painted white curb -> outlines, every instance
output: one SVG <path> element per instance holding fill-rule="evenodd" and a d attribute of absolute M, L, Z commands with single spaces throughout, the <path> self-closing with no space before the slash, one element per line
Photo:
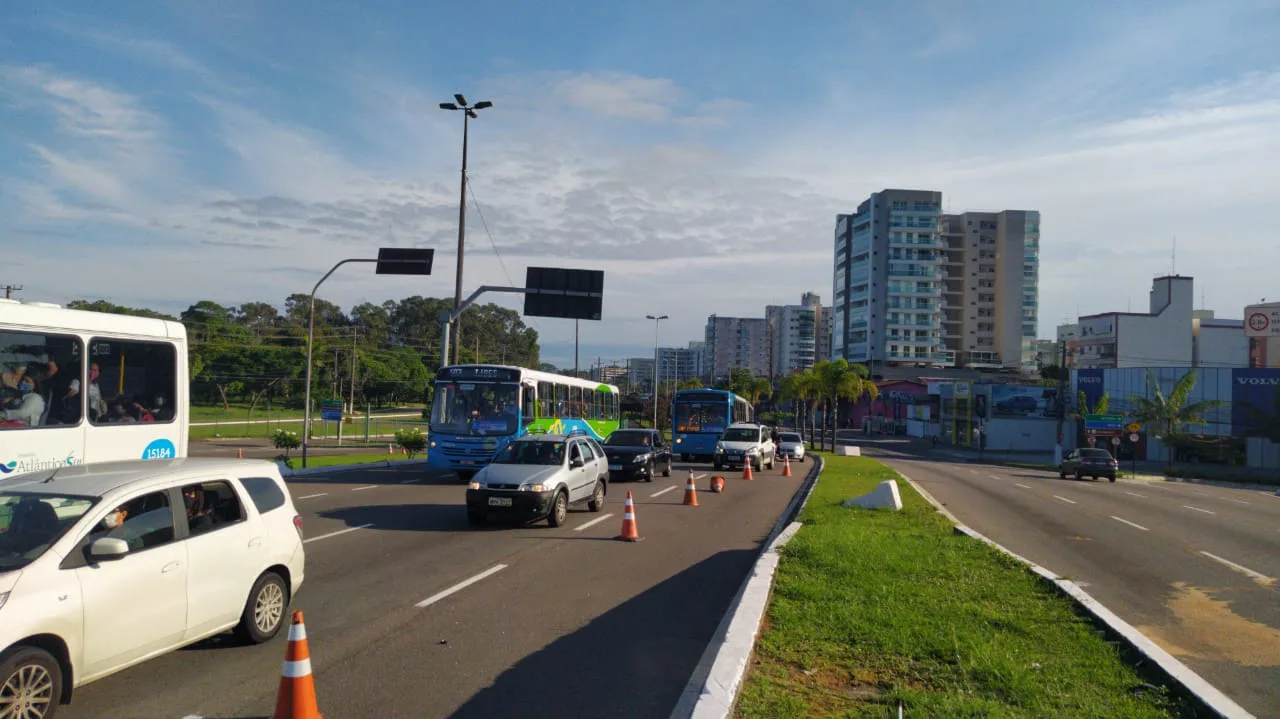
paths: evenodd
<path fill-rule="evenodd" d="M 778 549 L 785 545 L 802 526 L 799 521 L 793 521 L 783 526 L 788 517 L 799 517 L 821 475 L 824 463 L 820 457 L 814 456 L 816 466 L 811 480 L 808 476 L 793 498 L 766 540 L 764 550 L 727 610 L 671 714 L 671 719 L 724 719 L 731 716 L 738 696 L 771 594 L 774 575 L 779 561 Z"/>
<path fill-rule="evenodd" d="M 285 478 L 317 475 L 338 472 L 393 467 L 425 465 L 427 459 L 412 459 L 410 460 L 390 460 L 364 463 L 315 467 L 304 469 L 291 469 L 281 462 L 277 462 L 281 475 Z"/>
<path fill-rule="evenodd" d="M 1091 596 L 1071 580 L 1065 579 L 1004 547 L 1000 544 L 963 524 L 924 489 L 904 474 L 898 472 L 918 493 L 954 524 L 957 531 L 984 542 L 1011 557 L 1025 564 L 1036 573 L 1052 583 L 1096 618 L 1125 639 L 1127 643 L 1153 663 L 1216 714 L 1225 719 L 1257 719 L 1250 713 Z"/>

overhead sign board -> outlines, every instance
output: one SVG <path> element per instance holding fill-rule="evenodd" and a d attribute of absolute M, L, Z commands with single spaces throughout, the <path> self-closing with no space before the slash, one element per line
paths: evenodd
<path fill-rule="evenodd" d="M 430 275 L 432 270 L 434 254 L 434 249 L 408 248 L 379 248 L 375 274 L 384 275 Z"/>
<path fill-rule="evenodd" d="M 1244 313 L 1244 324 L 1245 336 L 1250 338 L 1261 337 L 1280 337 L 1280 302 L 1246 306 Z"/>
<path fill-rule="evenodd" d="M 1125 425 L 1123 415 L 1086 414 L 1084 418 L 1084 425 L 1086 430 L 1105 431 L 1110 431 L 1119 432 L 1123 430 Z"/>
<path fill-rule="evenodd" d="M 602 313 L 603 281 L 604 271 L 559 268 L 529 267 L 526 274 L 524 315 L 585 320 L 600 320 Z"/>

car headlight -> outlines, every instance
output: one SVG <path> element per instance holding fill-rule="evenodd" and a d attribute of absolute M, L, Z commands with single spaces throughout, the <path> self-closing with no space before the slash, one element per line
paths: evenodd
<path fill-rule="evenodd" d="M 633 458 L 632 463 L 643 463 L 648 461 L 650 457 L 648 454 L 641 454 L 643 455 L 638 455 Z"/>
<path fill-rule="evenodd" d="M 4 592 L 0 594 L 0 609 L 4 606 L 9 596 L 10 592 Z"/>
<path fill-rule="evenodd" d="M 718 453 L 724 453 L 725 451 L 723 445 L 719 444 L 716 445 L 715 452 Z"/>
<path fill-rule="evenodd" d="M 682 443 L 682 439 L 681 437 L 677 437 L 675 440 L 676 445 L 677 444 L 681 444 Z"/>
<path fill-rule="evenodd" d="M 429 443 L 429 447 L 434 448 L 437 446 L 437 442 L 435 440 L 431 440 Z"/>
<path fill-rule="evenodd" d="M 540 493 L 545 491 L 545 485 L 541 483 L 536 483 L 529 485 L 521 485 L 520 490 L 522 492 L 529 492 Z"/>
<path fill-rule="evenodd" d="M 756 447 L 751 447 L 745 452 L 748 454 L 756 454 L 760 452 L 760 448 Z"/>
<path fill-rule="evenodd" d="M 485 489 L 486 485 L 482 482 L 476 481 L 474 480 L 470 482 L 469 487 L 470 489 L 475 490 Z"/>

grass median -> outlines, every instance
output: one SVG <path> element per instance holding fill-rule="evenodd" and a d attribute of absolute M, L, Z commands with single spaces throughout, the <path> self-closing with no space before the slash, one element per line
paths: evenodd
<path fill-rule="evenodd" d="M 899 478 L 903 512 L 844 509 L 839 503 L 899 475 L 870 458 L 825 456 L 827 466 L 801 518 L 804 526 L 783 550 L 772 597 L 735 715 L 743 719 L 789 717 L 894 717 L 901 701 L 907 717 L 1194 717 L 1197 705 L 1138 673 L 1123 649 L 1107 641 L 1073 603 L 1019 563 L 977 540 L 953 533 L 951 524 Z"/>
<path fill-rule="evenodd" d="M 380 453 L 368 453 L 309 455 L 307 459 L 308 468 L 356 465 L 389 461 L 393 462 L 409 460 L 409 458 L 401 454 L 389 454 L 384 451 Z M 292 456 L 287 461 L 287 465 L 292 469 L 302 469 L 302 464 L 300 456 Z M 425 454 L 419 454 L 413 458 L 420 460 L 425 459 Z"/>

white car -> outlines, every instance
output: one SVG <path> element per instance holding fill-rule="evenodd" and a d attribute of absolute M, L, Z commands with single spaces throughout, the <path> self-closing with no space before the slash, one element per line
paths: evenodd
<path fill-rule="evenodd" d="M 303 525 L 276 465 L 269 461 L 182 458 L 93 463 L 27 473 L 0 479 L 0 716 L 17 706 L 15 717 L 49 719 L 76 688 L 181 647 L 234 628 L 245 641 L 258 644 L 273 638 L 287 621 L 288 605 L 304 579 Z"/>
<path fill-rule="evenodd" d="M 778 436 L 778 454 L 800 462 L 804 462 L 806 457 L 804 441 L 800 434 L 793 432 L 780 432 Z"/>
<path fill-rule="evenodd" d="M 751 423 L 735 423 L 726 428 L 717 444 L 713 461 L 715 469 L 742 467 L 748 461 L 756 472 L 766 467 L 773 469 L 775 461 L 775 446 L 771 439 L 769 430 L 763 426 Z"/>
<path fill-rule="evenodd" d="M 570 505 L 585 501 L 591 512 L 600 512 L 604 505 L 608 482 L 608 460 L 601 445 L 587 435 L 524 435 L 505 446 L 472 480 L 466 493 L 466 509 L 469 522 L 474 525 L 481 525 L 493 514 L 528 521 L 546 518 L 550 527 L 560 527 L 566 522 Z"/>

